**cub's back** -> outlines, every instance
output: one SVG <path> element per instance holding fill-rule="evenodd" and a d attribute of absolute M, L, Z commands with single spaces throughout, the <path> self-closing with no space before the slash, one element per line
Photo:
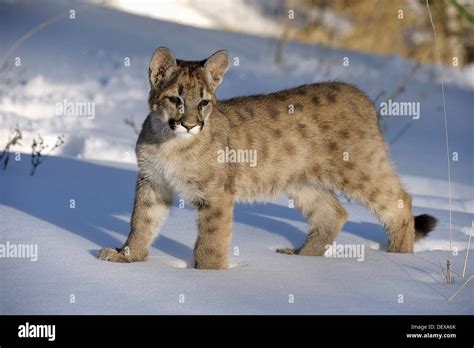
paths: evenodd
<path fill-rule="evenodd" d="M 218 103 L 218 109 L 223 113 L 230 123 L 230 139 L 237 146 L 245 148 L 250 146 L 266 148 L 265 144 L 284 151 L 290 155 L 297 152 L 302 156 L 307 156 L 317 151 L 319 156 L 327 155 L 331 156 L 335 152 L 355 150 L 364 153 L 371 150 L 371 144 L 380 147 L 383 142 L 374 106 L 367 96 L 355 86 L 346 83 L 336 82 L 326 82 L 306 85 L 269 94 L 239 97 L 223 101 Z"/>
<path fill-rule="evenodd" d="M 265 187 L 285 186 L 288 182 L 294 180 L 295 172 L 303 175 L 316 167 L 325 172 L 332 172 L 339 166 L 345 153 L 350 153 L 351 162 L 359 162 L 359 168 L 367 157 L 385 150 L 374 107 L 368 97 L 356 87 L 345 83 L 330 82 L 306 85 L 270 94 L 240 97 L 218 102 L 218 108 L 230 122 L 229 143 L 234 149 L 249 149 L 256 150 L 259 164 L 254 168 L 238 166 L 236 172 L 236 183 L 242 182 L 242 190 L 251 181 L 256 188 L 260 183 Z"/>

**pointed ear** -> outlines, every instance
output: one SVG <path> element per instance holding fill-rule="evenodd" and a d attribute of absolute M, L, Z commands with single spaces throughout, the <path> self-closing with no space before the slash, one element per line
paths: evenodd
<path fill-rule="evenodd" d="M 176 59 L 171 50 L 165 47 L 161 47 L 156 49 L 151 59 L 149 67 L 149 77 L 151 86 L 156 89 L 165 81 L 169 78 L 176 69 L 177 65 Z"/>
<path fill-rule="evenodd" d="M 218 85 L 222 83 L 224 73 L 228 70 L 229 66 L 229 56 L 228 52 L 224 50 L 221 50 L 216 52 L 211 56 L 207 59 L 204 65 L 204 69 L 208 74 L 210 82 L 213 88 L 216 89 Z"/>

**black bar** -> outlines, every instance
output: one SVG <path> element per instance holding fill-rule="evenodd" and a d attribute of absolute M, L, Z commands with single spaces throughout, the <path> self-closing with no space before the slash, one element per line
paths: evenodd
<path fill-rule="evenodd" d="M 134 347 L 152 343 L 159 345 L 165 343 L 192 345 L 196 344 L 219 345 L 232 343 L 240 345 L 255 344 L 263 345 L 272 344 L 284 344 L 292 347 L 299 343 L 312 342 L 311 346 L 324 342 L 337 345 L 420 346 L 441 346 L 452 347 L 457 346 L 474 347 L 474 316 L 0 316 L 0 348 L 6 348 L 16 346 L 55 346 L 76 345 L 81 346 L 102 345 L 127 345 Z M 48 341 L 48 337 L 36 338 L 19 338 L 19 327 L 27 323 L 37 325 L 55 325 L 55 341 Z M 407 337 L 407 333 L 426 335 L 420 338 Z M 435 338 L 437 334 L 457 336 Z"/>

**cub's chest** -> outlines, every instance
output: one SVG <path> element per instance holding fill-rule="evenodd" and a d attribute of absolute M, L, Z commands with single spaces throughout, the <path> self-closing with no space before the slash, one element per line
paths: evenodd
<path fill-rule="evenodd" d="M 167 156 L 161 153 L 157 153 L 147 157 L 143 162 L 141 168 L 147 175 L 148 177 L 161 180 L 165 179 L 167 181 L 180 181 L 184 179 L 187 173 L 186 169 L 188 169 L 184 161 L 178 156 L 170 157 L 172 156 Z"/>
<path fill-rule="evenodd" d="M 178 154 L 171 156 L 161 153 L 157 153 L 152 156 L 148 156 L 145 160 L 141 162 L 140 169 L 146 177 L 156 185 L 158 186 L 165 185 L 171 188 L 177 193 L 187 200 L 194 200 L 198 196 L 203 196 L 199 189 L 200 171 L 196 168 L 196 164 L 183 157 Z"/>

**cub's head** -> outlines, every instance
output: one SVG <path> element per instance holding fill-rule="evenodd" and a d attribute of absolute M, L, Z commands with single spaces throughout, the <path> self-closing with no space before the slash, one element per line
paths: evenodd
<path fill-rule="evenodd" d="M 227 51 L 218 51 L 204 61 L 187 61 L 176 59 L 171 50 L 167 48 L 157 48 L 150 61 L 149 71 L 150 87 L 149 104 L 152 120 L 159 123 L 162 134 L 165 138 L 192 138 L 201 132 L 216 103 L 215 92 L 229 66 L 229 57 Z"/>

